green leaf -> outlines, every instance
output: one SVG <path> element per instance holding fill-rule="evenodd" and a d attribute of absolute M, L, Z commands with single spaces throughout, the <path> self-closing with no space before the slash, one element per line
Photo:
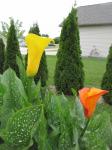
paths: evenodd
<path fill-rule="evenodd" d="M 0 107 L 3 105 L 3 97 L 6 91 L 5 87 L 1 82 L 2 75 L 0 73 Z M 1 109 L 2 108 L 0 108 L 0 109 Z"/>
<path fill-rule="evenodd" d="M 73 133 L 74 124 L 73 119 L 70 114 L 70 104 L 66 97 L 64 95 L 60 96 L 56 96 L 54 94 L 48 102 L 47 106 L 47 114 L 46 114 L 48 118 L 48 123 L 50 127 L 50 138 L 52 145 L 53 149 L 56 150 L 66 150 L 73 148 L 74 144 Z"/>
<path fill-rule="evenodd" d="M 60 98 L 58 96 L 52 95 L 52 96 L 48 94 L 47 97 L 47 104 L 45 99 L 46 106 L 45 109 L 46 109 L 45 112 L 46 110 L 46 115 L 48 119 L 47 122 L 48 120 L 49 130 L 50 140 L 52 144 L 52 149 L 57 150 L 58 150 L 58 143 L 60 131 L 60 126 L 61 120 L 63 117 L 61 114 L 61 105 Z"/>
<path fill-rule="evenodd" d="M 41 110 L 42 106 L 33 106 L 35 107 L 31 106 L 33 107 L 28 107 L 18 111 L 19 112 L 16 112 L 8 122 L 6 130 L 6 135 L 4 137 L 5 140 L 7 144 L 8 144 L 13 147 L 24 147 L 28 146 L 34 133 L 34 129 L 35 129 L 38 122 L 39 117 L 41 113 Z"/>
<path fill-rule="evenodd" d="M 15 72 L 11 69 L 9 69 L 6 71 L 5 72 L 2 77 L 1 82 L 6 88 L 7 92 L 6 90 L 6 96 L 5 94 L 4 99 L 12 99 L 11 104 L 12 106 L 12 104 L 13 103 L 14 105 L 12 107 L 20 108 L 24 105 L 26 104 L 27 100 L 27 96 L 24 89 L 23 85 L 20 79 L 16 76 Z M 12 101 L 13 100 L 13 102 L 12 102 Z"/>
<path fill-rule="evenodd" d="M 1 82 L 0 85 L 0 108 L 3 104 L 3 97 L 6 91 L 5 87 Z"/>
<path fill-rule="evenodd" d="M 3 100 L 3 104 L 0 117 L 1 123 L 1 127 L 4 127 L 5 126 L 8 119 L 9 119 L 13 112 L 26 106 L 29 105 L 27 100 L 27 96 L 24 89 L 23 85 L 20 79 L 16 76 L 15 72 L 11 69 L 7 69 L 9 70 L 5 71 L 1 79 L 1 83 L 2 83 L 6 90 L 5 94 L 4 92 Z"/>
<path fill-rule="evenodd" d="M 31 77 L 27 77 L 25 67 L 23 62 L 17 55 L 17 58 L 16 58 L 18 66 L 19 66 L 20 78 L 24 86 L 24 88 L 27 94 L 29 101 L 29 102 L 34 103 L 38 102 L 37 101 L 38 98 L 39 100 L 40 92 L 40 83 L 39 81 L 38 85 L 36 85 L 33 78 Z"/>
<path fill-rule="evenodd" d="M 79 135 L 77 128 L 74 127 L 73 132 L 73 143 L 75 147 L 74 150 L 80 150 L 78 141 Z"/>
<path fill-rule="evenodd" d="M 37 134 L 38 149 L 41 150 L 46 150 L 47 147 L 47 150 L 52 150 L 49 140 L 48 135 L 47 124 L 46 119 L 44 114 L 44 110 L 42 109 L 40 117 L 38 121 Z"/>
<path fill-rule="evenodd" d="M 85 119 L 83 106 L 82 105 L 78 97 L 76 97 L 76 93 L 74 89 L 72 89 L 72 91 L 74 95 L 75 99 L 74 97 L 74 104 L 72 105 L 74 105 L 71 112 L 72 117 L 74 117 L 75 122 L 77 129 L 78 127 L 79 135 L 80 133 L 84 128 L 85 126 L 85 122 L 86 120 Z"/>
<path fill-rule="evenodd" d="M 96 108 L 95 114 L 100 114 L 104 111 L 108 112 L 110 115 L 111 125 L 112 123 L 112 109 L 111 105 L 109 105 L 106 103 L 100 103 L 102 104 L 98 104 Z"/>
<path fill-rule="evenodd" d="M 77 97 L 75 100 L 74 108 L 75 114 L 74 112 L 75 116 L 77 127 L 81 127 L 79 128 L 83 129 L 85 125 L 85 120 L 84 111 L 81 103 L 80 102 L 80 101 Z"/>
<path fill-rule="evenodd" d="M 50 90 L 49 92 L 48 88 L 45 93 L 45 97 L 43 102 L 45 106 L 45 110 L 46 114 L 49 108 L 49 104 L 51 100 L 52 94 Z"/>
<path fill-rule="evenodd" d="M 8 146 L 10 145 L 4 144 L 0 144 L 0 150 L 15 150 L 10 147 Z"/>
<path fill-rule="evenodd" d="M 23 62 L 21 58 L 17 56 L 16 59 L 17 63 L 19 68 L 20 78 L 23 84 L 25 89 L 27 88 L 27 80 L 29 79 L 27 79 L 25 67 Z"/>
<path fill-rule="evenodd" d="M 34 81 L 34 79 L 31 86 L 31 90 L 30 95 L 32 100 L 31 101 L 32 103 L 36 103 L 39 104 L 39 100 L 41 99 L 40 86 L 40 82 L 38 82 L 37 86 Z"/>
<path fill-rule="evenodd" d="M 49 125 L 51 125 L 57 128 L 60 126 L 61 119 L 63 119 L 61 106 L 61 102 L 59 97 L 54 95 L 53 95 L 50 100 L 48 106 L 47 110 L 48 120 Z"/>
<path fill-rule="evenodd" d="M 112 140 L 112 129 L 110 121 L 110 117 L 108 113 L 104 111 L 105 112 L 103 112 L 100 114 L 93 117 L 90 121 L 87 129 L 84 135 L 82 140 L 84 141 L 86 148 L 86 150 L 107 150 L 107 146 L 108 148 L 111 144 Z"/>
<path fill-rule="evenodd" d="M 73 109 L 77 109 L 75 111 L 76 117 L 77 115 L 79 119 L 80 117 L 80 122 L 82 119 L 82 124 L 85 124 L 85 121 L 84 110 L 79 98 L 76 96 L 76 94 L 75 90 L 72 89 L 72 91 L 74 95 L 75 107 L 74 105 L 75 108 Z"/>

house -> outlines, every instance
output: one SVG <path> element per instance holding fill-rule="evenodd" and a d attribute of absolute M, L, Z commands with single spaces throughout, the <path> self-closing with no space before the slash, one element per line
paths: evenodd
<path fill-rule="evenodd" d="M 78 19 L 80 34 L 80 40 L 82 52 L 82 56 L 90 56 L 101 57 L 105 57 L 108 55 L 108 51 L 110 46 L 112 43 L 112 2 L 108 2 L 110 3 L 95 4 L 95 5 L 82 6 L 78 7 Z"/>

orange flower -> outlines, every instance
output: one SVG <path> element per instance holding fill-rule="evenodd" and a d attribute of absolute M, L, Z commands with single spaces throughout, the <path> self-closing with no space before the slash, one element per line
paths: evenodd
<path fill-rule="evenodd" d="M 95 88 L 84 88 L 80 90 L 79 91 L 79 97 L 82 104 L 84 108 L 84 112 L 86 117 L 89 118 L 91 117 L 95 110 L 97 101 L 98 101 L 101 96 L 107 93 L 108 93 L 108 91 Z"/>

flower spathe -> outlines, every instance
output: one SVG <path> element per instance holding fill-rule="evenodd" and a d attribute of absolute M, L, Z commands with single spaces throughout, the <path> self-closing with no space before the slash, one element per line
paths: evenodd
<path fill-rule="evenodd" d="M 95 111 L 96 105 L 100 97 L 105 94 L 109 92 L 108 91 L 95 88 L 84 88 L 80 90 L 79 91 L 79 97 L 82 104 L 84 108 L 84 112 L 86 117 L 89 118 L 93 115 L 94 111 Z"/>
<path fill-rule="evenodd" d="M 54 41 L 51 39 L 46 37 L 42 37 L 35 34 L 29 33 L 31 34 L 29 34 L 25 37 L 25 41 L 28 48 L 28 57 L 27 68 L 26 72 L 28 77 L 29 76 L 30 77 L 35 76 L 35 75 L 38 71 L 41 58 L 43 53 L 45 49 L 51 41 Z"/>

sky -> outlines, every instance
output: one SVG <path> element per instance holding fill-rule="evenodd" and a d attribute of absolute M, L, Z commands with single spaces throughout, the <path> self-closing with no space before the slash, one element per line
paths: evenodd
<path fill-rule="evenodd" d="M 38 23 L 40 29 L 40 33 L 43 34 L 48 34 L 51 38 L 57 37 L 60 35 L 60 31 L 61 29 L 59 26 L 59 24 L 64 20 L 62 19 L 66 18 L 71 9 L 75 2 L 75 0 L 2 0 L 0 4 L 1 4 L 0 11 L 0 21 L 4 21 L 7 22 L 9 21 L 8 17 L 13 17 L 15 20 L 18 19 L 23 22 L 23 29 L 27 30 L 26 31 L 25 33 L 26 35 L 31 25 L 32 27 L 33 23 Z M 112 0 L 77 0 L 77 6 L 91 5 L 94 4 L 109 2 L 112 2 Z"/>

